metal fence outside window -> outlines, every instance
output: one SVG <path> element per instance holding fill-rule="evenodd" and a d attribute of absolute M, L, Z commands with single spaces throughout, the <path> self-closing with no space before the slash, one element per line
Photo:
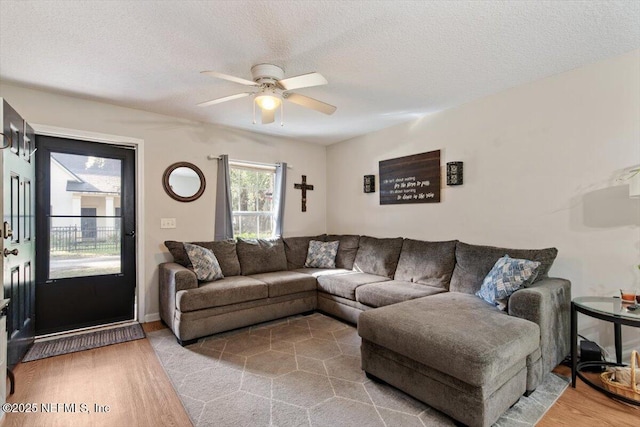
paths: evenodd
<path fill-rule="evenodd" d="M 120 252 L 120 244 L 121 240 L 120 235 L 120 227 L 83 227 L 75 226 L 50 227 L 50 252 L 94 252 L 98 251 L 106 254 L 111 253 L 116 254 Z"/>

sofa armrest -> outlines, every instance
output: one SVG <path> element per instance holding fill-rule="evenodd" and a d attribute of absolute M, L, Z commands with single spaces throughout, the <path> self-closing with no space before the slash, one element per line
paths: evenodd
<path fill-rule="evenodd" d="M 198 287 L 198 281 L 194 272 L 176 263 L 170 262 L 159 264 L 159 282 L 160 304 L 160 315 L 165 324 L 171 328 L 176 333 L 173 323 L 174 322 L 176 306 L 176 292 L 183 290 L 194 289 Z"/>
<path fill-rule="evenodd" d="M 540 347 L 544 372 L 551 372 L 570 352 L 570 319 L 571 285 L 570 281 L 559 278 L 546 278 L 535 283 L 531 286 L 517 291 L 509 297 L 508 309 L 510 315 L 531 321 L 539 325 L 541 334 L 540 341 Z"/>
<path fill-rule="evenodd" d="M 194 289 L 198 287 L 198 282 L 196 274 L 191 270 L 179 264 L 172 262 L 169 262 L 160 264 L 160 286 L 165 286 L 172 290 L 174 295 L 177 291 L 183 290 Z"/>

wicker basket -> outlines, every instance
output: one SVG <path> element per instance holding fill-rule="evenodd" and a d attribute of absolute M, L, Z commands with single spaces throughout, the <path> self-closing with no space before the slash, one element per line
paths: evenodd
<path fill-rule="evenodd" d="M 605 372 L 601 374 L 601 380 L 604 388 L 611 392 L 629 399 L 640 402 L 640 391 L 636 385 L 636 367 L 640 368 L 640 355 L 636 350 L 632 350 L 630 367 L 631 381 L 630 385 L 623 384 L 611 380 L 613 372 Z"/>

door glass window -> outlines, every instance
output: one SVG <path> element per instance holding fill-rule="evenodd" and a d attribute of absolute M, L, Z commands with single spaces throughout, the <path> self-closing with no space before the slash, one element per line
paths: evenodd
<path fill-rule="evenodd" d="M 62 153 L 51 153 L 51 173 L 50 182 L 51 212 L 49 225 L 50 241 L 49 279 L 55 279 L 112 274 L 120 274 L 122 270 L 121 248 L 122 228 L 120 203 L 122 179 L 122 160 Z"/>

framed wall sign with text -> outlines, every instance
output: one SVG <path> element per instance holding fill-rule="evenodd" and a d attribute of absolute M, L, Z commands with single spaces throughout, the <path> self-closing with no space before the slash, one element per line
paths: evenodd
<path fill-rule="evenodd" d="M 441 174 L 440 165 L 440 150 L 434 151 L 387 160 L 379 162 L 380 187 L 379 192 L 381 205 L 391 204 L 440 203 Z"/>

